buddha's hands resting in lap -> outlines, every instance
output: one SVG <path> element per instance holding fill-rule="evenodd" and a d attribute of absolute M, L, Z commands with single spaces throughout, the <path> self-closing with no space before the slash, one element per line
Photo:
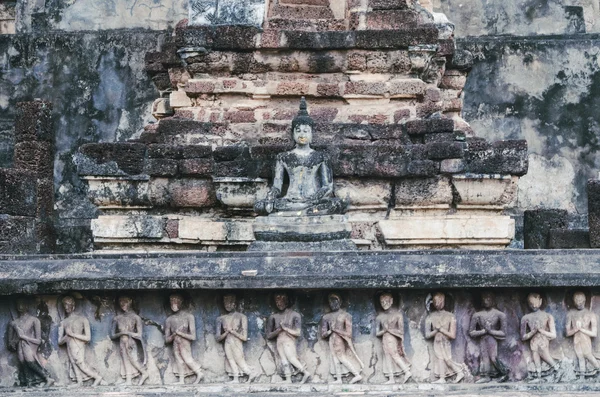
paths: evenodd
<path fill-rule="evenodd" d="M 322 187 L 314 194 L 310 197 L 310 200 L 314 202 L 320 201 L 323 198 L 331 196 L 332 192 L 331 188 L 326 187 Z"/>

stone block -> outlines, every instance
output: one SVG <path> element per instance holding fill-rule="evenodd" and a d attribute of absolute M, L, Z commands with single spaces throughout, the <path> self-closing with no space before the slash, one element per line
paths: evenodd
<path fill-rule="evenodd" d="M 406 0 L 369 0 L 369 7 L 375 10 L 386 10 L 401 9 L 405 9 L 409 8 L 409 2 Z"/>
<path fill-rule="evenodd" d="M 216 197 L 214 187 L 212 181 L 208 179 L 178 179 L 169 181 L 169 191 L 170 199 L 169 206 L 180 208 L 201 208 L 213 206 L 216 202 Z"/>
<path fill-rule="evenodd" d="M 435 160 L 452 159 L 463 158 L 465 154 L 466 144 L 463 142 L 458 142 L 453 141 L 449 142 L 435 142 L 427 143 L 426 145 L 429 159 Z"/>
<path fill-rule="evenodd" d="M 54 170 L 54 144 L 52 143 L 40 141 L 25 141 L 16 143 L 14 150 L 14 167 L 17 169 L 28 170 L 36 173 L 43 178 L 53 178 Z"/>
<path fill-rule="evenodd" d="M 438 34 L 438 29 L 433 25 L 423 25 L 412 29 L 384 30 L 373 30 L 355 31 L 355 47 L 369 50 L 378 49 L 390 49 L 407 48 L 414 45 L 433 44 L 437 44 Z"/>
<path fill-rule="evenodd" d="M 182 156 L 183 147 L 179 146 L 163 144 L 149 144 L 147 150 L 147 154 L 149 159 L 180 159 Z"/>
<path fill-rule="evenodd" d="M 36 239 L 36 221 L 34 217 L 18 216 L 12 216 L 4 214 L 0 214 L 0 254 L 29 254 L 37 252 Z"/>
<path fill-rule="evenodd" d="M 548 249 L 584 249 L 591 248 L 589 231 L 581 229 L 576 230 L 554 229 L 550 229 L 548 233 Z"/>
<path fill-rule="evenodd" d="M 423 80 L 419 79 L 398 79 L 392 80 L 388 82 L 390 96 L 395 97 L 414 97 L 424 95 L 427 85 Z"/>
<path fill-rule="evenodd" d="M 390 202 L 392 190 L 390 181 L 382 180 L 364 180 L 352 178 L 335 178 L 334 183 L 335 193 L 337 197 L 347 200 L 350 204 L 348 209 L 387 209 Z"/>
<path fill-rule="evenodd" d="M 19 102 L 17 105 L 17 113 L 15 119 L 15 142 L 34 141 L 40 141 L 54 143 L 54 132 L 52 120 L 52 103 L 45 101 L 37 100 L 29 102 Z"/>
<path fill-rule="evenodd" d="M 188 107 L 192 106 L 192 102 L 190 97 L 188 97 L 187 93 L 183 91 L 173 91 L 175 92 L 171 92 L 169 97 L 169 101 L 171 108 Z"/>
<path fill-rule="evenodd" d="M 127 174 L 132 175 L 141 174 L 144 170 L 144 159 L 146 152 L 146 145 L 139 143 L 120 142 L 118 143 L 93 143 L 80 146 L 80 153 L 92 160 L 97 164 L 111 163 L 116 165 L 118 169 Z M 102 172 L 96 175 L 103 175 Z"/>
<path fill-rule="evenodd" d="M 524 224 L 523 228 L 524 236 L 524 249 L 548 249 L 548 234 L 550 229 L 567 229 L 568 225 L 568 213 L 566 210 L 552 209 L 540 209 L 536 210 L 526 210 L 524 213 Z M 592 237 L 592 232 L 590 227 L 590 242 Z"/>
<path fill-rule="evenodd" d="M 117 179 L 112 179 L 92 177 L 87 177 L 86 181 L 88 185 L 87 195 L 89 200 L 95 205 L 100 208 L 138 207 L 151 207 L 152 204 L 149 195 L 149 182 L 145 180 Z"/>
<path fill-rule="evenodd" d="M 464 171 L 466 165 L 464 159 L 445 159 L 440 162 L 440 172 L 449 174 L 460 173 Z"/>
<path fill-rule="evenodd" d="M 279 82 L 277 86 L 275 93 L 276 95 L 285 96 L 295 96 L 308 95 L 309 91 L 309 87 L 310 87 L 308 83 L 298 82 Z"/>
<path fill-rule="evenodd" d="M 385 241 L 388 246 L 395 247 L 399 246 L 404 248 L 431 247 L 465 247 L 494 249 L 507 246 L 514 237 L 515 221 L 508 216 L 489 216 L 475 215 L 471 216 L 457 215 L 448 215 L 436 217 L 410 216 L 399 219 L 379 221 L 379 225 Z"/>
<path fill-rule="evenodd" d="M 36 217 L 42 222 L 46 222 L 51 223 L 54 219 L 53 220 L 54 208 L 54 182 L 53 178 L 37 178 L 37 204 Z"/>
<path fill-rule="evenodd" d="M 417 12 L 413 10 L 407 10 L 388 9 L 384 10 L 376 10 L 366 13 L 366 24 L 368 29 L 381 30 L 392 30 L 416 28 L 419 22 L 419 16 Z"/>
<path fill-rule="evenodd" d="M 251 222 L 233 222 L 213 221 L 198 217 L 192 217 L 184 216 L 179 221 L 179 238 L 186 240 L 214 242 L 247 243 L 254 240 L 254 236 Z"/>
<path fill-rule="evenodd" d="M 212 41 L 212 48 L 220 50 L 249 50 L 257 48 L 257 40 L 261 31 L 260 27 L 245 25 L 219 25 L 212 27 L 213 36 Z M 258 19 L 262 22 L 263 15 L 254 15 L 255 11 L 260 10 L 260 7 L 249 7 L 246 9 L 253 11 L 247 15 L 253 14 L 252 18 Z M 223 1 L 231 4 L 233 0 L 225 0 Z M 257 0 L 251 0 L 252 3 L 257 3 Z M 262 9 L 264 9 L 264 2 L 261 1 L 262 5 Z M 244 8 L 248 5 L 244 4 Z"/>
<path fill-rule="evenodd" d="M 469 207 L 476 206 L 474 207 L 498 206 L 503 207 L 513 202 L 516 198 L 518 186 L 518 178 L 507 175 L 479 175 L 470 174 L 466 175 L 452 175 L 452 182 L 457 194 L 456 202 L 459 208 L 464 206 Z"/>
<path fill-rule="evenodd" d="M 448 205 L 452 204 L 453 198 L 452 188 L 449 177 L 443 176 L 436 176 L 436 177 L 417 179 L 403 179 L 396 181 L 394 191 L 396 208 L 421 206 Z"/>
<path fill-rule="evenodd" d="M 313 32 L 291 31 L 285 31 L 283 34 L 286 45 L 289 49 L 308 50 L 319 50 L 342 49 L 352 48 L 355 44 L 355 36 L 350 32 L 336 32 L 332 31 L 328 32 Z"/>
<path fill-rule="evenodd" d="M 212 156 L 212 146 L 208 145 L 186 145 L 181 147 L 182 151 L 182 158 L 187 159 L 204 158 Z"/>
<path fill-rule="evenodd" d="M 217 200 L 226 206 L 233 208 L 252 208 L 257 200 L 264 199 L 268 192 L 268 180 L 259 178 L 255 179 L 239 178 L 213 178 L 213 182 L 215 186 Z"/>
<path fill-rule="evenodd" d="M 407 121 L 405 125 L 406 126 L 406 130 L 409 135 L 419 135 L 435 133 L 449 133 L 453 132 L 454 128 L 454 123 L 452 119 L 438 118 L 433 119 L 428 119 L 424 120 L 420 119 L 412 120 Z"/>
<path fill-rule="evenodd" d="M 91 223 L 92 232 L 95 240 L 104 239 L 159 239 L 163 238 L 166 221 L 163 217 L 158 216 L 140 215 L 129 215 L 125 216 L 119 215 L 100 215 L 97 219 L 93 219 Z"/>
<path fill-rule="evenodd" d="M 0 168 L 0 214 L 6 214 L 16 216 L 35 216 L 37 212 L 38 195 L 37 194 L 37 175 L 33 172 L 8 168 Z"/>
<path fill-rule="evenodd" d="M 321 83 L 317 84 L 317 96 L 332 97 L 336 97 L 340 96 L 340 88 L 339 84 L 325 83 Z"/>
<path fill-rule="evenodd" d="M 523 140 L 511 140 L 495 142 L 491 144 L 481 140 L 468 139 L 468 149 L 465 158 L 467 162 L 467 171 L 471 173 L 480 174 L 508 174 L 521 176 L 527 173 L 528 165 L 527 141 Z"/>
<path fill-rule="evenodd" d="M 209 177 L 212 175 L 214 167 L 214 161 L 209 158 L 194 158 L 190 159 L 184 159 L 179 161 L 179 171 L 181 175 L 190 176 L 202 176 Z"/>
<path fill-rule="evenodd" d="M 173 176 L 177 175 L 178 171 L 178 161 L 173 159 L 147 159 L 144 168 L 144 173 L 151 176 Z"/>
<path fill-rule="evenodd" d="M 359 81 L 357 82 L 349 82 L 345 83 L 344 91 L 344 95 L 381 95 L 385 94 L 386 90 L 386 84 L 383 82 L 373 82 Z"/>
<path fill-rule="evenodd" d="M 212 126 L 211 123 L 202 122 L 191 120 L 172 117 L 166 118 L 159 121 L 156 133 L 162 135 L 205 135 L 210 134 Z"/>
<path fill-rule="evenodd" d="M 588 221 L 590 237 L 590 243 L 592 248 L 600 248 L 600 180 L 589 180 L 587 183 L 588 207 Z"/>

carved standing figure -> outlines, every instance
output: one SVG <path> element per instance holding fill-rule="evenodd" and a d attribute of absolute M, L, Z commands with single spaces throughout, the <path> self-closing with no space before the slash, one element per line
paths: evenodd
<path fill-rule="evenodd" d="M 293 374 L 298 372 L 304 374 L 300 383 L 305 383 L 308 379 L 310 375 L 308 371 L 298 358 L 296 342 L 301 333 L 301 319 L 300 314 L 292 310 L 289 306 L 289 299 L 287 294 L 283 292 L 275 293 L 274 300 L 278 312 L 272 314 L 269 318 L 267 324 L 266 336 L 269 341 L 275 341 L 276 356 L 279 361 L 279 366 L 283 374 L 284 382 L 291 383 Z"/>
<path fill-rule="evenodd" d="M 94 379 L 93 386 L 99 385 L 102 380 L 101 376 L 97 371 L 90 367 L 86 361 L 85 354 L 85 349 L 91 338 L 90 325 L 88 319 L 75 313 L 75 299 L 70 296 L 64 296 L 61 301 L 66 317 L 59 325 L 58 334 L 58 345 L 66 345 L 69 361 L 69 374 L 71 379 L 76 381 L 78 386 L 82 386 L 83 382 L 90 379 Z"/>
<path fill-rule="evenodd" d="M 42 342 L 41 337 L 41 324 L 39 319 L 28 313 L 29 308 L 26 301 L 22 299 L 18 299 L 16 305 L 18 317 L 9 323 L 8 328 L 8 345 L 11 350 L 16 351 L 20 367 L 19 381 L 21 385 L 32 386 L 44 382 L 46 387 L 51 386 L 55 381 L 49 374 L 41 364 L 38 357 L 38 348 Z"/>
<path fill-rule="evenodd" d="M 578 375 L 581 377 L 595 375 L 600 369 L 600 364 L 593 353 L 592 342 L 592 338 L 597 337 L 598 331 L 596 314 L 590 310 L 585 308 L 586 298 L 585 293 L 579 291 L 574 293 L 573 297 L 573 301 L 575 308 L 570 310 L 567 315 L 566 332 L 566 337 L 573 337 L 574 350 L 578 361 L 579 366 Z M 587 362 L 589 362 L 593 368 L 591 371 L 587 371 Z"/>
<path fill-rule="evenodd" d="M 508 380 L 508 368 L 498 357 L 498 341 L 505 340 L 507 327 L 506 322 L 506 315 L 495 307 L 495 298 L 492 292 L 487 291 L 482 293 L 482 302 L 483 310 L 476 312 L 471 319 L 469 329 L 469 335 L 473 338 L 479 338 L 480 358 L 479 371 L 480 379 L 475 383 L 483 383 L 490 382 L 492 378 L 496 378 L 501 382 Z"/>
<path fill-rule="evenodd" d="M 306 102 L 303 96 L 301 100 L 299 114 L 292 120 L 292 131 L 295 144 L 295 149 L 277 155 L 273 183 L 272 187 L 267 195 L 266 199 L 258 201 L 255 206 L 256 213 L 269 214 L 273 212 L 294 212 L 298 215 L 323 215 L 343 213 L 348 204 L 344 201 L 334 197 L 332 170 L 323 153 L 313 150 L 311 147 L 314 122 L 308 114 Z M 285 175 L 290 179 L 286 194 L 282 198 Z"/>
<path fill-rule="evenodd" d="M 444 309 L 445 305 L 445 294 L 438 292 L 432 296 L 432 312 L 426 317 L 425 332 L 425 339 L 433 339 L 430 361 L 432 365 L 432 373 L 436 380 L 432 383 L 445 383 L 446 379 L 455 375 L 454 383 L 460 382 L 465 376 L 465 370 L 464 366 L 452 360 L 451 341 L 456 338 L 456 320 L 454 315 Z"/>
<path fill-rule="evenodd" d="M 218 342 L 223 342 L 224 346 L 226 361 L 226 370 L 229 376 L 233 377 L 233 383 L 239 383 L 239 377 L 245 375 L 249 375 L 249 382 L 251 382 L 258 376 L 251 367 L 247 364 L 242 344 L 248 340 L 248 321 L 245 315 L 236 311 L 236 296 L 233 294 L 228 294 L 223 297 L 224 308 L 228 313 L 217 318 L 216 331 L 216 337 Z"/>
<path fill-rule="evenodd" d="M 523 316 L 521 320 L 520 333 L 523 341 L 529 341 L 535 367 L 534 379 L 531 380 L 532 383 L 540 382 L 542 375 L 542 360 L 548 364 L 552 372 L 558 369 L 559 363 L 551 356 L 549 348 L 549 342 L 556 338 L 555 320 L 553 316 L 545 312 L 540 310 L 542 299 L 541 295 L 537 293 L 530 293 L 527 298 L 528 304 L 533 312 Z"/>
<path fill-rule="evenodd" d="M 142 339 L 143 335 L 143 323 L 141 317 L 134 312 L 131 307 L 133 302 L 131 298 L 127 296 L 120 296 L 117 301 L 122 312 L 113 318 L 111 330 L 111 339 L 118 339 L 121 359 L 121 374 L 122 378 L 126 379 L 126 385 L 131 385 L 133 378 L 140 376 L 138 385 L 143 385 L 148 378 L 148 373 L 145 367 L 145 360 L 140 362 L 139 353 L 140 349 L 144 358 L 145 352 Z"/>
<path fill-rule="evenodd" d="M 194 384 L 198 384 L 204 376 L 200 366 L 193 357 L 192 352 L 192 343 L 196 338 L 196 332 L 195 319 L 192 314 L 181 309 L 184 301 L 182 296 L 178 294 L 174 294 L 170 296 L 170 306 L 173 313 L 166 319 L 165 328 L 165 340 L 167 344 L 172 344 L 175 361 L 173 368 L 174 372 L 179 378 L 179 384 L 185 384 L 185 377 L 196 374 L 196 379 Z"/>
<path fill-rule="evenodd" d="M 328 299 L 331 312 L 323 316 L 321 328 L 321 337 L 328 340 L 332 362 L 334 366 L 332 373 L 336 379 L 334 383 L 341 384 L 343 374 L 352 373 L 353 377 L 349 383 L 356 383 L 362 380 L 361 371 L 364 367 L 364 365 L 357 354 L 352 341 L 352 319 L 351 315 L 341 308 L 341 297 L 333 293 L 329 295 Z"/>
<path fill-rule="evenodd" d="M 411 366 L 406 357 L 403 344 L 404 336 L 404 322 L 403 315 L 397 310 L 392 309 L 393 303 L 393 297 L 391 293 L 384 293 L 379 296 L 379 302 L 383 312 L 378 315 L 376 319 L 376 336 L 381 338 L 383 353 L 383 371 L 385 376 L 389 378 L 387 384 L 395 384 L 394 376 L 398 376 L 404 374 L 403 383 L 410 379 L 412 375 L 410 371 Z"/>

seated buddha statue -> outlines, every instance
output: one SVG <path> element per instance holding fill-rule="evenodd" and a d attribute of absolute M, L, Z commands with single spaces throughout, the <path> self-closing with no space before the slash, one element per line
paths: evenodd
<path fill-rule="evenodd" d="M 332 171 L 324 154 L 314 150 L 311 147 L 314 122 L 308 114 L 305 98 L 302 96 L 299 113 L 292 121 L 292 131 L 295 144 L 295 149 L 277 155 L 273 184 L 265 199 L 257 201 L 255 205 L 255 211 L 260 214 L 280 213 L 280 215 L 301 216 L 305 215 L 312 216 L 338 214 L 344 213 L 348 203 L 344 200 L 334 197 Z M 284 179 L 287 174 L 289 183 L 284 196 L 283 191 Z"/>

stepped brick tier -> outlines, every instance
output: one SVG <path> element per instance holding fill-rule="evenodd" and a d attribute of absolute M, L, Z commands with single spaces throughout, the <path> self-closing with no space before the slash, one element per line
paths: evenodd
<path fill-rule="evenodd" d="M 594 250 L 515 251 L 509 250 L 420 251 L 289 253 L 268 254 L 263 252 L 131 254 L 97 253 L 74 255 L 0 256 L 0 328 L 5 329 L 7 343 L 0 347 L 0 358 L 5 363 L 0 374 L 0 386 L 53 384 L 47 392 L 64 393 L 64 387 L 78 382 L 84 396 L 88 391 L 138 395 L 157 393 L 249 393 L 284 392 L 315 395 L 328 392 L 413 393 L 547 392 L 552 393 L 598 390 L 598 363 L 591 350 L 596 338 L 600 276 L 600 255 Z M 290 359 L 291 367 L 280 360 L 283 353 Z M 331 331 L 344 336 L 337 343 Z M 34 351 L 34 356 L 16 354 Z M 238 384 L 224 385 L 233 378 Z"/>
<path fill-rule="evenodd" d="M 157 51 L 146 55 L 146 67 L 161 95 L 152 108 L 158 123 L 150 124 L 140 136 L 125 142 L 83 144 L 76 158 L 80 175 L 88 182 L 90 200 L 103 212 L 92 224 L 96 248 L 246 250 L 253 243 L 254 203 L 270 190 L 277 155 L 294 147 L 290 123 L 296 114 L 300 97 L 305 96 L 314 125 L 312 148 L 325 154 L 332 167 L 335 195 L 349 202 L 347 214 L 352 243 L 362 249 L 379 249 L 436 247 L 502 248 L 514 238 L 515 224 L 503 211 L 515 205 L 518 178 L 528 172 L 526 141 L 487 142 L 478 137 L 460 116 L 463 89 L 472 61 L 471 53 L 455 50 L 452 24 L 441 14 L 436 14 L 410 1 L 380 1 L 273 0 L 267 8 L 263 1 L 251 2 L 243 15 L 227 11 L 229 6 L 220 4 L 216 19 L 227 25 L 206 25 L 212 2 L 193 1 L 189 20 L 180 21 L 172 37 Z"/>

